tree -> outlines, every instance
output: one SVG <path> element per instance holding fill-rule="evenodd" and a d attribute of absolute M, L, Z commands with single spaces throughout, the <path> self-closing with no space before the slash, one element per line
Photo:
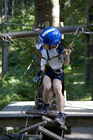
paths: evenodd
<path fill-rule="evenodd" d="M 13 18 L 14 14 L 15 2 L 16 1 L 12 0 L 12 16 Z"/>
<path fill-rule="evenodd" d="M 85 55 L 85 88 L 86 86 L 85 90 L 86 89 L 89 87 L 91 87 L 92 91 L 92 97 L 91 95 L 93 101 L 93 64 L 92 66 L 93 59 L 93 35 L 86 35 L 86 40 Z M 91 24 L 93 21 L 93 1 L 90 1 L 87 11 L 87 21 L 86 19 L 87 23 L 87 24 Z"/>
<path fill-rule="evenodd" d="M 6 74 L 4 73 L 8 72 L 8 46 L 7 48 L 8 44 L 7 41 L 4 41 L 3 54 L 3 73 Z M 8 0 L 5 0 L 5 17 L 4 22 L 7 22 L 8 20 Z M 5 32 L 6 34 L 8 32 L 6 27 Z"/>
<path fill-rule="evenodd" d="M 2 77 L 2 47 L 0 43 L 0 81 Z M 2 1 L 0 1 L 0 22 L 1 24 L 2 14 Z"/>
<path fill-rule="evenodd" d="M 23 18 L 24 16 L 24 0 L 22 0 L 20 1 L 21 7 L 21 12 Z"/>
<path fill-rule="evenodd" d="M 35 0 L 35 26 L 36 28 L 39 27 L 42 29 L 49 26 L 59 27 L 59 0 L 45 0 L 47 1 L 39 0 Z M 39 107 L 38 104 L 38 98 L 41 98 L 42 97 L 42 93 L 43 87 L 42 85 L 39 89 L 38 87 L 38 90 L 36 94 L 36 104 L 37 108 Z M 39 69 L 40 71 L 40 58 L 37 57 L 36 60 L 36 73 Z"/>

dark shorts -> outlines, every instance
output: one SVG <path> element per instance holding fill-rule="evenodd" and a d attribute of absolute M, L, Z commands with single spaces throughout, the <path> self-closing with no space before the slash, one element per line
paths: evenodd
<path fill-rule="evenodd" d="M 62 70 L 62 69 L 57 70 L 53 70 L 49 67 L 47 67 L 46 70 L 45 75 L 49 76 L 51 79 L 52 80 L 57 79 L 62 81 L 63 83 L 63 78 L 64 74 Z"/>

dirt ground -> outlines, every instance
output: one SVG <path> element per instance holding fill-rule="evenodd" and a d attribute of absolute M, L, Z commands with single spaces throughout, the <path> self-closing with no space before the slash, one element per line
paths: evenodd
<path fill-rule="evenodd" d="M 72 127 L 71 130 L 71 135 L 65 135 L 65 139 L 68 140 L 93 140 L 93 127 Z"/>

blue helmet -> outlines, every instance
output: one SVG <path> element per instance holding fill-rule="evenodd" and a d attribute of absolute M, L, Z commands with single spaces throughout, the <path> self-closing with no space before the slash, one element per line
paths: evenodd
<path fill-rule="evenodd" d="M 40 39 L 40 41 L 44 42 L 46 44 L 51 45 L 58 44 L 61 38 L 61 34 L 58 30 L 57 28 L 53 27 L 49 27 L 45 29 L 40 33 L 40 34 L 38 38 Z"/>

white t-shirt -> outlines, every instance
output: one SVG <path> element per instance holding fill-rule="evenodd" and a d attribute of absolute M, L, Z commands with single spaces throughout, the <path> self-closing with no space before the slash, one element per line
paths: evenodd
<path fill-rule="evenodd" d="M 41 51 L 42 57 L 46 58 L 45 59 L 41 58 L 41 70 L 43 70 L 46 63 L 46 59 L 48 59 L 48 55 L 50 59 L 51 58 L 58 55 L 59 54 L 58 52 L 59 50 L 58 49 L 59 43 L 55 48 L 48 50 L 48 54 L 47 56 L 47 52 L 42 46 L 42 42 L 38 42 L 36 45 L 36 48 Z M 61 69 L 65 59 L 65 57 L 66 56 L 62 55 L 60 56 L 59 56 L 50 60 L 48 60 L 48 65 L 54 70 L 56 70 Z M 61 53 L 66 50 L 63 48 L 62 47 L 62 52 Z"/>

